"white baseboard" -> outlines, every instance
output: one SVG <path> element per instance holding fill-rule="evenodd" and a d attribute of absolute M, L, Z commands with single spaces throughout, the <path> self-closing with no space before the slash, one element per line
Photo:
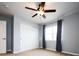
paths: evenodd
<path fill-rule="evenodd" d="M 23 50 L 15 51 L 13 53 L 15 54 L 20 53 L 26 51 L 33 50 L 31 49 L 27 50 Z"/>
<path fill-rule="evenodd" d="M 47 50 L 56 51 L 55 49 L 47 48 L 46 47 Z"/>
<path fill-rule="evenodd" d="M 21 50 L 17 51 L 14 51 L 13 54 L 15 54 L 23 52 L 24 51 L 19 51 Z"/>
<path fill-rule="evenodd" d="M 64 53 L 65 53 L 77 56 L 79 56 L 79 54 L 70 52 L 64 51 L 61 52 Z M 56 51 L 55 49 L 47 48 L 46 47 L 47 50 Z"/>
<path fill-rule="evenodd" d="M 5 51 L 0 51 L 0 54 L 5 53 L 7 52 Z"/>
<path fill-rule="evenodd" d="M 61 52 L 64 53 L 65 53 L 77 56 L 79 56 L 79 54 L 70 52 L 64 51 Z"/>
<path fill-rule="evenodd" d="M 21 53 L 21 52 L 33 50 L 33 49 L 29 49 L 30 50 L 21 50 L 12 52 L 15 53 L 13 54 Z M 36 49 L 38 48 L 33 48 Z"/>

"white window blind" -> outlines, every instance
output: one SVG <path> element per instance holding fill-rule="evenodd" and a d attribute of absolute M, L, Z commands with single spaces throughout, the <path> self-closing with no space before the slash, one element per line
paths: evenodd
<path fill-rule="evenodd" d="M 48 40 L 56 41 L 57 31 L 57 23 L 55 23 L 51 25 L 47 25 L 45 29 L 45 39 Z"/>

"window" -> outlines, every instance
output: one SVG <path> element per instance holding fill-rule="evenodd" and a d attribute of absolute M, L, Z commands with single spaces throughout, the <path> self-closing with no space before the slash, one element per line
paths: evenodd
<path fill-rule="evenodd" d="M 46 26 L 45 31 L 45 39 L 47 40 L 51 40 L 56 41 L 57 31 L 57 23 L 52 24 L 54 25 L 50 25 Z"/>

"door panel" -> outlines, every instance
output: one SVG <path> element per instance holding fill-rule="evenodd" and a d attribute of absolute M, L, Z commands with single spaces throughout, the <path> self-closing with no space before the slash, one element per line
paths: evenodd
<path fill-rule="evenodd" d="M 0 21 L 0 53 L 6 53 L 6 21 Z"/>

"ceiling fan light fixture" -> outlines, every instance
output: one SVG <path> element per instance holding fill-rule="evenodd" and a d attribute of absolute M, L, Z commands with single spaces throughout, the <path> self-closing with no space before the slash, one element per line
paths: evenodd
<path fill-rule="evenodd" d="M 37 14 L 42 16 L 43 14 L 44 16 L 44 11 L 37 11 Z"/>

